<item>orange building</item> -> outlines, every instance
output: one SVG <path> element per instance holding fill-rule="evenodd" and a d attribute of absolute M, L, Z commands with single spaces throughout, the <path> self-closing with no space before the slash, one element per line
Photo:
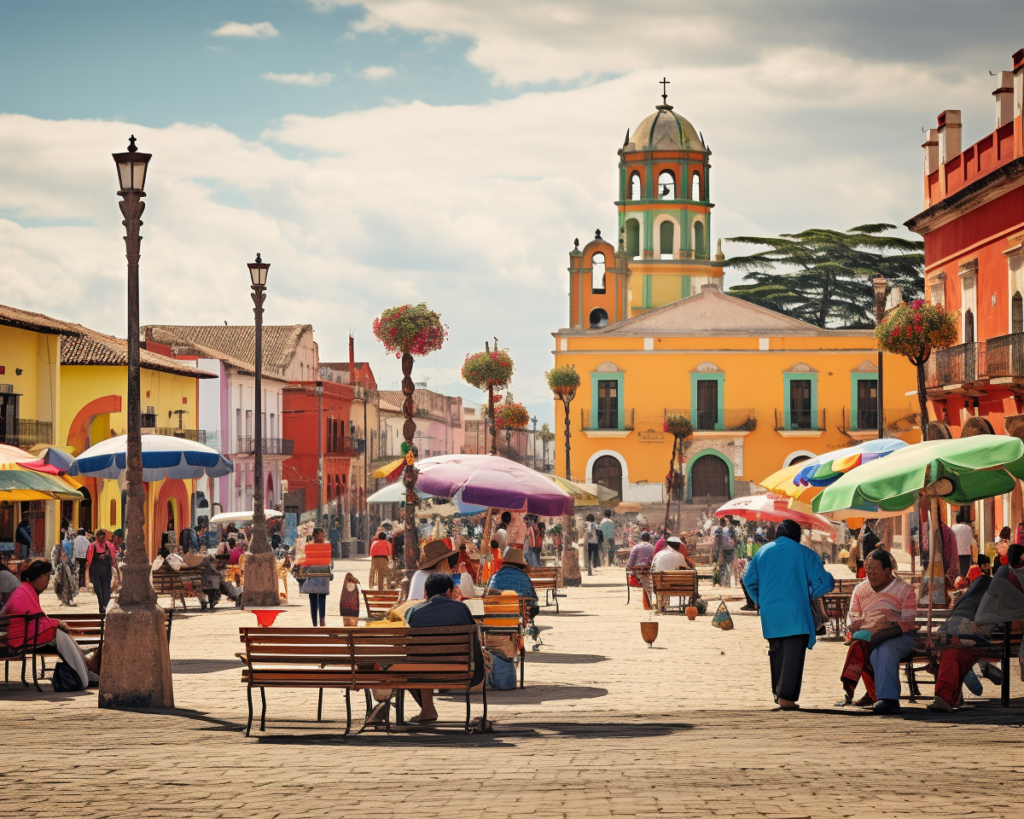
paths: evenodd
<path fill-rule="evenodd" d="M 973 145 L 962 150 L 960 110 L 947 110 L 938 115 L 937 128 L 929 130 L 924 145 L 924 211 L 906 222 L 908 228 L 924 237 L 926 298 L 959 314 L 960 345 L 933 354 L 928 364 L 926 387 L 931 410 L 938 422 L 931 437 L 963 437 L 978 434 L 1008 434 L 1024 437 L 1024 132 L 1021 125 L 1024 102 L 1024 48 L 1013 55 L 1013 71 L 999 72 L 995 91 L 995 129 Z M 991 543 L 1000 527 L 1022 521 L 1020 483 L 1010 495 L 974 504 L 972 514 L 984 544 Z"/>

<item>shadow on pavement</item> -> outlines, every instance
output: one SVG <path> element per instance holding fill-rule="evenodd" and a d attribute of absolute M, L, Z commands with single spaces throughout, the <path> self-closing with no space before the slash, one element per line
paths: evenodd
<path fill-rule="evenodd" d="M 243 668 L 243 664 L 237 659 L 226 660 L 220 659 L 173 659 L 172 664 L 172 674 L 199 674 L 214 673 L 227 670 L 239 670 Z"/>
<path fill-rule="evenodd" d="M 602 655 L 586 654 L 567 654 L 547 653 L 541 652 L 529 652 L 527 660 L 527 665 L 540 664 L 592 664 L 606 661 L 610 658 Z"/>
<path fill-rule="evenodd" d="M 556 685 L 528 685 L 523 689 L 506 690 L 502 691 L 494 690 L 488 692 L 488 704 L 512 705 L 539 704 L 545 702 L 568 700 L 583 700 L 600 698 L 608 695 L 608 689 L 590 686 Z M 532 660 L 532 655 L 527 664 Z"/>

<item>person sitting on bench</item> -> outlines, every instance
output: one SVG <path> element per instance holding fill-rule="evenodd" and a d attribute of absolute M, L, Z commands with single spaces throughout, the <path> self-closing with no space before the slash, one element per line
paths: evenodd
<path fill-rule="evenodd" d="M 506 591 L 514 591 L 522 597 L 527 599 L 528 609 L 532 620 L 539 612 L 538 597 L 531 580 L 525 571 L 527 566 L 523 550 L 517 547 L 509 546 L 502 556 L 502 568 L 493 575 L 488 583 L 486 590 L 488 594 Z"/>
<path fill-rule="evenodd" d="M 859 584 L 852 592 L 849 609 L 851 641 L 841 678 L 846 694 L 846 704 L 854 704 L 853 697 L 858 681 L 863 678 L 867 693 L 855 704 L 864 706 L 873 704 L 873 712 L 880 714 L 898 713 L 900 692 L 899 665 L 915 649 L 917 637 L 916 632 L 917 598 L 912 586 L 893 575 L 893 564 L 889 553 L 881 549 L 874 549 L 865 560 L 866 583 Z"/>
<path fill-rule="evenodd" d="M 476 625 L 467 605 L 453 598 L 455 585 L 451 576 L 443 572 L 435 572 L 428 576 L 424 585 L 427 602 L 417 608 L 409 615 L 408 624 L 410 628 L 425 628 L 453 626 Z M 434 692 L 432 688 L 413 691 L 413 695 L 421 706 L 421 712 L 409 721 L 416 723 L 437 722 L 438 716 L 434 703 Z M 484 678 L 484 662 L 479 638 L 474 643 L 474 674 L 472 685 L 478 685 Z"/>
<path fill-rule="evenodd" d="M 673 536 L 667 538 L 667 548 L 656 554 L 650 567 L 652 572 L 674 571 L 686 568 L 692 569 L 696 567 L 689 558 L 688 553 L 679 537 Z"/>

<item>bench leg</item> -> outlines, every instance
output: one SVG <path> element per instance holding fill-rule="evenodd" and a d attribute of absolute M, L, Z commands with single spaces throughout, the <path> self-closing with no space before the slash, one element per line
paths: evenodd
<path fill-rule="evenodd" d="M 471 731 L 471 691 L 470 687 L 467 687 L 466 694 L 466 710 L 465 733 L 469 734 Z"/>
<path fill-rule="evenodd" d="M 628 606 L 630 602 L 631 592 L 631 588 L 630 586 L 628 576 L 627 578 L 626 586 L 627 588 L 627 606 Z"/>
<path fill-rule="evenodd" d="M 558 598 L 557 589 L 553 589 L 551 593 L 553 598 L 556 609 L 556 614 L 560 613 Z"/>
<path fill-rule="evenodd" d="M 520 689 L 524 688 L 525 660 L 526 659 L 525 642 L 520 650 Z"/>
<path fill-rule="evenodd" d="M 322 721 L 322 711 L 323 695 L 324 689 L 320 687 L 318 697 L 318 701 L 317 720 L 318 722 Z"/>
<path fill-rule="evenodd" d="M 486 693 L 487 689 L 486 680 L 485 680 L 481 690 L 482 691 L 483 707 L 483 724 L 486 728 L 487 718 L 487 698 Z"/>
<path fill-rule="evenodd" d="M 351 728 L 352 714 L 350 693 L 350 689 L 345 689 L 346 713 L 346 724 L 345 735 L 349 735 Z"/>
<path fill-rule="evenodd" d="M 1010 694 L 1011 636 L 1012 623 L 1005 623 L 1004 629 L 1002 660 L 1001 703 L 1004 708 L 1009 707 Z"/>
<path fill-rule="evenodd" d="M 248 715 L 248 719 L 246 729 L 246 737 L 250 736 L 253 714 L 252 690 L 251 683 L 247 687 Z"/>
<path fill-rule="evenodd" d="M 265 691 L 264 687 L 260 687 L 260 692 L 262 704 L 261 717 L 260 730 L 261 732 L 265 731 L 265 722 L 266 704 Z"/>
<path fill-rule="evenodd" d="M 366 704 L 366 709 L 365 718 L 369 717 L 372 711 L 373 707 L 373 702 L 370 690 L 368 689 L 364 689 L 364 692 Z"/>

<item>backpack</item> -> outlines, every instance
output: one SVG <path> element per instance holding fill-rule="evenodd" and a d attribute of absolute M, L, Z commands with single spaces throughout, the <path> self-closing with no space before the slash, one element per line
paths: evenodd
<path fill-rule="evenodd" d="M 735 542 L 730 528 L 723 528 L 721 541 L 723 553 L 727 554 L 735 551 Z"/>
<path fill-rule="evenodd" d="M 603 532 L 600 527 L 596 527 L 596 536 L 598 545 L 603 544 L 604 538 Z"/>
<path fill-rule="evenodd" d="M 63 692 L 73 692 L 84 690 L 79 677 L 75 670 L 68 664 L 60 660 L 54 667 L 52 679 L 52 686 L 54 691 Z"/>

